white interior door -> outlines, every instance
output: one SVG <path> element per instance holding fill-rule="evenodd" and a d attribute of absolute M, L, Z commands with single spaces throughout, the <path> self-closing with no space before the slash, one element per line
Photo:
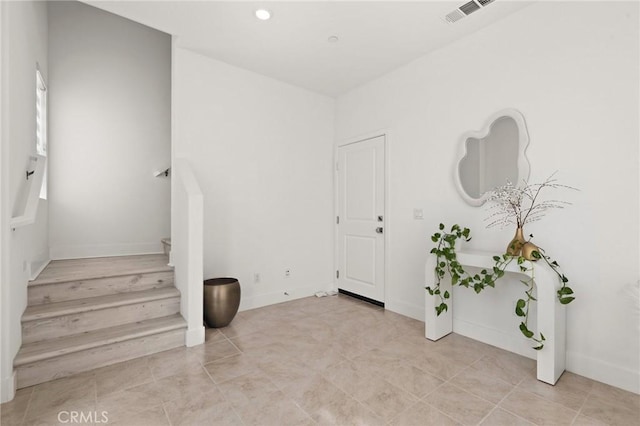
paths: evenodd
<path fill-rule="evenodd" d="M 381 136 L 344 146 L 338 148 L 338 276 L 337 280 L 338 288 L 376 301 L 384 303 L 385 267 L 385 240 L 384 236 L 385 192 L 384 188 L 385 176 L 385 136 Z"/>

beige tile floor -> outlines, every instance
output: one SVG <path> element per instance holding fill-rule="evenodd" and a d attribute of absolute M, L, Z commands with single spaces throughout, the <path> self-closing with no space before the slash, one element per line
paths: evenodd
<path fill-rule="evenodd" d="M 322 298 L 308 298 L 239 313 L 229 328 L 207 330 L 207 342 L 199 347 L 177 349 L 20 390 L 14 400 L 0 407 L 2 425 L 32 425 L 77 424 L 70 416 L 74 411 L 93 418 L 84 424 L 142 425 L 385 425 L 532 425 L 602 425 L 640 425 L 640 396 L 566 372 L 555 387 L 535 380 L 535 361 L 453 334 L 435 343 L 424 339 L 424 324 L 347 297 L 334 296 Z"/>

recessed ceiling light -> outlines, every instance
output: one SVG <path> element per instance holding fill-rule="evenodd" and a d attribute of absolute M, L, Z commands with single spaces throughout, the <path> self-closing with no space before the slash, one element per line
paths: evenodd
<path fill-rule="evenodd" d="M 328 40 L 329 43 L 337 43 L 339 41 L 339 37 L 335 35 L 333 35 L 329 37 Z"/>
<path fill-rule="evenodd" d="M 268 20 L 270 19 L 272 15 L 270 11 L 266 9 L 259 9 L 255 11 L 255 15 L 258 19 L 263 20 Z"/>

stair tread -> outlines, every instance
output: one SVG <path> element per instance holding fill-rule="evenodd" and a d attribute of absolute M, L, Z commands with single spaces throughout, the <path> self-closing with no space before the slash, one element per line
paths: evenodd
<path fill-rule="evenodd" d="M 108 257 L 80 259 L 57 260 L 50 262 L 38 277 L 29 283 L 29 286 L 33 286 L 58 283 L 63 282 L 76 281 L 153 272 L 172 271 L 172 267 L 168 265 L 168 257 L 163 254 L 153 254 L 151 255 L 143 255 Z"/>
<path fill-rule="evenodd" d="M 77 313 L 93 311 L 118 306 L 128 305 L 147 301 L 163 299 L 175 297 L 180 297 L 180 292 L 174 287 L 166 287 L 141 291 L 129 292 L 57 302 L 45 304 L 28 306 L 24 312 L 22 318 L 22 322 L 44 319 Z"/>
<path fill-rule="evenodd" d="M 137 322 L 58 338 L 26 344 L 22 346 L 14 361 L 14 367 L 63 355 L 106 345 L 177 329 L 186 328 L 186 322 L 179 313 L 170 316 Z"/>

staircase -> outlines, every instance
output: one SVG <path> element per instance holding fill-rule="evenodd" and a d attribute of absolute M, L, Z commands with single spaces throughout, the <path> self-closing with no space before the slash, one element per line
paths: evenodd
<path fill-rule="evenodd" d="M 22 346 L 14 361 L 19 389 L 25 387 L 81 372 L 184 345 L 186 324 L 180 313 L 180 293 L 174 286 L 174 269 L 167 265 L 168 257 L 164 255 L 131 256 L 53 261 L 45 269 L 28 287 L 28 305 L 22 317 Z"/>

